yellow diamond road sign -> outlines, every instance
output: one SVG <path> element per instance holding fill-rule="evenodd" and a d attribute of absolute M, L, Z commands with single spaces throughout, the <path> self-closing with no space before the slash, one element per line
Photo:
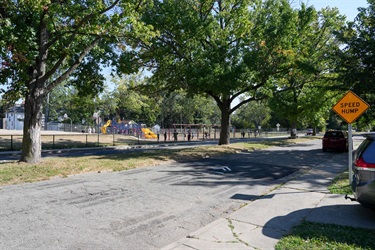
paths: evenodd
<path fill-rule="evenodd" d="M 354 93 L 350 91 L 345 95 L 340 99 L 340 100 L 333 108 L 334 111 L 340 116 L 349 124 L 353 123 L 353 122 L 361 116 L 370 106 L 364 101 Z"/>

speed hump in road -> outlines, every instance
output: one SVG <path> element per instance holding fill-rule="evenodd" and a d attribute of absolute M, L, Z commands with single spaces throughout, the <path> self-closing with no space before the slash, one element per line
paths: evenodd
<path fill-rule="evenodd" d="M 364 101 L 354 93 L 350 91 L 344 95 L 333 108 L 334 111 L 349 124 L 353 123 L 353 122 L 361 116 L 370 106 Z"/>

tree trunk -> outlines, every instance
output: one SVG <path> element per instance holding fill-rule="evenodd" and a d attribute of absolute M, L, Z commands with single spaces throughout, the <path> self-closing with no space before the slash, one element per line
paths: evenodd
<path fill-rule="evenodd" d="M 25 116 L 23 133 L 22 150 L 20 161 L 31 163 L 38 163 L 41 159 L 41 136 L 42 114 L 43 100 L 46 95 L 71 75 L 77 68 L 80 64 L 85 56 L 99 43 L 101 36 L 95 36 L 92 42 L 90 43 L 81 51 L 73 64 L 51 83 L 51 81 L 47 87 L 46 83 L 51 76 L 58 71 L 59 67 L 64 64 L 64 60 L 68 57 L 66 53 L 62 53 L 56 62 L 50 67 L 50 71 L 46 75 L 48 53 L 48 49 L 51 45 L 49 42 L 49 35 L 45 17 L 50 22 L 46 9 L 45 12 L 41 17 L 38 32 L 39 54 L 35 59 L 35 63 L 27 69 L 30 75 L 29 82 L 26 84 L 28 91 L 25 97 Z M 76 34 L 72 34 L 71 38 L 74 39 Z M 111 8 L 115 6 L 114 3 Z M 57 59 L 55 57 L 52 61 Z"/>
<path fill-rule="evenodd" d="M 294 121 L 292 123 L 292 128 L 290 138 L 292 139 L 296 139 L 298 137 L 297 134 L 297 123 L 298 122 Z"/>
<path fill-rule="evenodd" d="M 230 144 L 230 104 L 229 100 L 225 101 L 224 101 L 222 106 L 220 107 L 221 113 L 221 129 L 220 134 L 219 145 L 226 145 Z"/>
<path fill-rule="evenodd" d="M 30 92 L 27 96 L 25 100 L 25 115 L 23 132 L 22 151 L 20 161 L 31 163 L 36 163 L 41 161 L 41 150 L 42 146 L 41 139 L 42 110 L 43 99 L 42 96 L 38 96 L 34 92 Z"/>
<path fill-rule="evenodd" d="M 38 31 L 39 54 L 36 58 L 34 67 L 30 67 L 30 81 L 26 84 L 28 91 L 25 97 L 25 102 L 24 106 L 25 110 L 25 115 L 23 133 L 22 149 L 20 161 L 31 163 L 37 163 L 41 161 L 41 150 L 42 146 L 41 139 L 42 112 L 44 93 L 46 92 L 45 85 L 45 81 L 44 77 L 46 72 L 46 63 L 48 55 L 48 34 L 46 25 L 44 21 L 44 15 L 41 19 Z"/>

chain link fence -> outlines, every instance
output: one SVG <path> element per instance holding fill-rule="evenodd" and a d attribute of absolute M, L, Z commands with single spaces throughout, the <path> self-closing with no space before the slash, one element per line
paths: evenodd
<path fill-rule="evenodd" d="M 42 142 L 42 149 L 82 148 L 89 147 L 94 147 L 117 146 L 122 145 L 126 146 L 149 145 L 167 142 L 181 142 L 194 141 L 219 140 L 220 136 L 220 128 L 197 129 L 179 128 L 161 129 L 157 131 L 147 130 L 154 134 L 153 138 L 148 137 L 146 133 L 136 130 L 118 130 L 113 127 L 108 127 L 103 131 L 100 126 L 93 127 L 82 125 L 63 123 L 50 123 L 44 129 L 41 136 Z M 272 130 L 268 131 L 249 129 L 238 130 L 232 129 L 230 133 L 230 138 L 233 139 L 264 137 L 269 137 L 286 136 L 290 134 L 290 131 L 280 129 L 279 131 Z M 22 147 L 22 131 L 16 130 L 9 130 L 5 133 L 0 132 L 0 151 L 15 150 L 20 150 Z"/>

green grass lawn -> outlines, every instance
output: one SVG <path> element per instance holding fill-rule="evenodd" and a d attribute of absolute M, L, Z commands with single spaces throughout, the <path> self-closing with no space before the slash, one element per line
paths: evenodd
<path fill-rule="evenodd" d="M 281 139 L 271 141 L 267 140 L 254 142 L 248 142 L 234 143 L 229 145 L 217 146 L 208 146 L 175 150 L 171 149 L 149 150 L 134 152 L 123 151 L 124 153 L 107 156 L 88 156 L 66 157 L 47 157 L 42 159 L 42 162 L 35 164 L 29 164 L 21 162 L 6 163 L 0 164 L 0 185 L 8 185 L 47 180 L 56 177 L 66 177 L 70 175 L 92 172 L 113 171 L 121 171 L 134 168 L 139 168 L 147 166 L 155 166 L 174 161 L 183 161 L 205 157 L 213 157 L 228 154 L 235 154 L 239 151 L 250 151 L 276 145 L 288 145 L 303 142 L 303 139 L 295 140 Z"/>
<path fill-rule="evenodd" d="M 333 194 L 352 194 L 352 190 L 350 185 L 349 184 L 349 174 L 346 170 L 345 172 L 341 173 L 336 177 L 328 188 L 329 191 Z"/>
<path fill-rule="evenodd" d="M 275 249 L 279 250 L 306 249 L 317 250 L 323 249 L 336 250 L 371 249 L 375 249 L 375 231 L 373 230 L 364 229 L 349 227 L 325 224 L 306 222 L 304 222 L 294 228 L 291 234 L 281 239 L 276 246 Z"/>

